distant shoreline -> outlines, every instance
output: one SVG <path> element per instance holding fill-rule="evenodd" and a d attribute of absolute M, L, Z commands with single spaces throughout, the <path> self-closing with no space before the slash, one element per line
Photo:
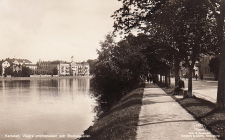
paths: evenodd
<path fill-rule="evenodd" d="M 90 78 L 90 80 L 93 76 L 92 75 L 88 76 L 55 76 L 51 77 L 53 76 L 49 76 L 41 75 L 42 76 L 38 75 L 37 77 L 37 75 L 34 77 L 0 77 L 0 81 L 9 80 L 35 80 L 50 79 L 72 79 L 79 78 L 79 79 L 86 78 Z"/>

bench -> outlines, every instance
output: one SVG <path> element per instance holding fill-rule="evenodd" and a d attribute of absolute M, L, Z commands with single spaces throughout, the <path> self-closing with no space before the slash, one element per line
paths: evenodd
<path fill-rule="evenodd" d="M 188 88 L 182 88 L 180 89 L 183 95 L 183 99 L 184 98 L 188 97 Z"/>

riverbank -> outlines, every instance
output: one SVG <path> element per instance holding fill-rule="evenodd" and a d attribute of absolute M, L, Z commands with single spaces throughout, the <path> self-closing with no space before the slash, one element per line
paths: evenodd
<path fill-rule="evenodd" d="M 0 77 L 0 80 L 4 81 L 5 80 L 10 80 L 8 81 L 14 80 L 18 81 L 19 80 L 40 80 L 44 79 L 42 80 L 47 79 L 72 79 L 76 78 L 80 79 L 83 78 L 81 79 L 86 78 L 90 78 L 94 77 L 90 75 L 91 76 L 55 76 L 51 77 L 53 76 L 49 76 L 41 75 L 42 76 L 38 75 L 40 76 L 30 77 Z"/>
<path fill-rule="evenodd" d="M 84 135 L 88 135 L 91 137 L 87 138 L 82 138 L 79 140 L 105 140 L 116 139 L 120 140 L 125 139 L 134 140 L 136 135 L 136 133 L 139 117 L 140 109 L 141 111 L 142 100 L 144 89 L 143 87 L 131 91 L 129 94 L 126 95 L 115 105 L 107 112 L 102 114 L 95 122 L 93 126 L 89 127 L 84 133 Z"/>
<path fill-rule="evenodd" d="M 187 98 L 183 99 L 182 95 L 180 95 L 172 96 L 174 88 L 166 88 L 161 86 L 161 87 L 166 93 L 171 95 L 171 97 L 175 99 L 182 107 L 186 109 L 189 113 L 193 115 L 193 117 L 201 123 L 209 130 L 215 135 L 219 135 L 220 137 L 220 139 L 225 139 L 225 111 L 222 111 L 214 110 L 216 104 L 203 99 L 198 98 L 194 96 L 193 98 Z"/>

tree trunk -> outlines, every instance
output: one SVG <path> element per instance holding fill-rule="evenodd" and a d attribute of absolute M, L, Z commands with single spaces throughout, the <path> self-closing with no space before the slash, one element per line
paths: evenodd
<path fill-rule="evenodd" d="M 188 97 L 192 97 L 192 79 L 193 67 L 189 66 L 188 69 L 189 69 L 189 73 L 188 78 L 189 76 L 188 83 Z"/>
<path fill-rule="evenodd" d="M 160 83 L 162 83 L 162 74 L 160 74 Z"/>
<path fill-rule="evenodd" d="M 224 105 L 225 95 L 224 91 L 225 81 L 225 50 L 224 33 L 224 22 L 225 6 L 225 1 L 223 0 L 221 1 L 220 10 L 220 15 L 218 19 L 217 17 L 217 31 L 218 39 L 220 47 L 220 61 L 218 81 L 217 99 L 217 108 L 222 109 L 224 109 Z"/>
<path fill-rule="evenodd" d="M 179 75 L 180 65 L 180 61 L 175 58 L 174 61 L 175 75 L 175 87 L 178 86 L 179 80 Z"/>
<path fill-rule="evenodd" d="M 220 10 L 219 15 L 217 12 L 215 7 L 211 2 L 210 0 L 205 0 L 205 1 L 209 7 L 212 11 L 216 19 L 217 27 L 217 35 L 220 48 L 220 63 L 219 70 L 218 81 L 217 98 L 217 108 L 220 109 L 224 109 L 225 92 L 224 87 L 225 89 L 225 68 L 225 50 L 224 33 L 224 25 L 225 7 L 225 1 L 223 0 L 221 0 L 220 5 Z"/>
<path fill-rule="evenodd" d="M 214 79 L 218 81 L 218 73 L 217 73 L 215 74 L 214 75 Z"/>
<path fill-rule="evenodd" d="M 222 51 L 221 49 L 220 60 L 219 72 L 218 83 L 217 98 L 217 108 L 223 109 L 224 108 L 225 92 L 224 94 L 225 78 L 225 42 L 224 42 L 220 45 L 224 45 L 222 46 L 221 47 Z"/>
<path fill-rule="evenodd" d="M 168 87 L 171 87 L 171 69 L 169 69 L 168 84 Z"/>
<path fill-rule="evenodd" d="M 165 76 L 165 83 L 167 87 L 168 83 L 168 79 L 166 78 L 168 78 L 167 73 L 166 71 Z"/>

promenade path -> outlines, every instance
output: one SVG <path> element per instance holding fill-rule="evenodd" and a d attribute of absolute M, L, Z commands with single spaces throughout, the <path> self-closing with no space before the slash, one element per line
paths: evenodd
<path fill-rule="evenodd" d="M 167 94 L 160 88 L 156 85 L 151 84 L 147 83 L 145 88 L 143 97 L 141 110 L 139 116 L 139 121 L 137 129 L 137 134 L 136 139 L 139 140 L 190 140 L 194 139 L 201 140 L 211 140 L 216 138 L 212 138 L 213 135 L 207 130 L 197 121 L 183 108 L 171 97 Z"/>

